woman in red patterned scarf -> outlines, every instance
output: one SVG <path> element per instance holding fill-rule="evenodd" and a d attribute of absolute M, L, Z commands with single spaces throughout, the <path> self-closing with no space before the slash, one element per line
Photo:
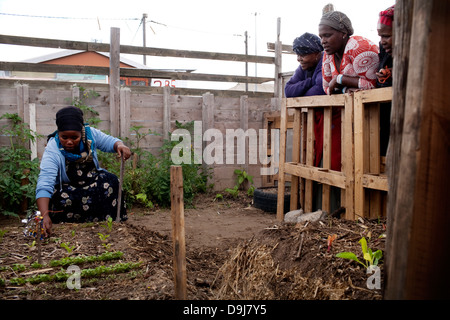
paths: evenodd
<path fill-rule="evenodd" d="M 328 94 L 342 93 L 375 88 L 377 78 L 376 74 L 379 65 L 378 46 L 370 40 L 360 36 L 353 36 L 353 30 L 351 22 L 347 16 L 343 13 L 338 11 L 332 11 L 323 15 L 319 24 L 319 33 L 325 53 L 323 59 L 323 66 L 322 70 L 324 91 Z"/>

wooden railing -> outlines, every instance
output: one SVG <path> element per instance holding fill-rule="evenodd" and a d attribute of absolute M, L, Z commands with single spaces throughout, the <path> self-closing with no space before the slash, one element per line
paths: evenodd
<path fill-rule="evenodd" d="M 379 110 L 381 102 L 389 102 L 392 98 L 392 88 L 385 88 L 357 92 L 352 94 L 293 98 L 284 99 L 281 105 L 280 156 L 278 179 L 278 189 L 277 220 L 283 220 L 284 197 L 286 178 L 290 174 L 291 186 L 291 211 L 302 207 L 305 213 L 313 210 L 313 180 L 322 184 L 322 210 L 330 213 L 330 188 L 335 187 L 341 189 L 341 206 L 345 208 L 345 219 L 354 219 L 359 216 L 364 217 L 378 217 L 384 215 L 383 202 L 387 197 L 379 192 L 387 193 L 387 178 L 382 167 L 383 159 L 380 155 L 380 144 L 379 140 L 380 124 Z M 332 109 L 339 109 L 341 113 L 341 171 L 331 170 L 331 149 Z M 314 114 L 318 109 L 323 110 L 323 120 L 324 126 L 322 167 L 314 167 Z M 286 146 L 287 116 L 291 109 L 294 113 L 293 139 L 292 152 L 292 161 L 286 162 Z"/>

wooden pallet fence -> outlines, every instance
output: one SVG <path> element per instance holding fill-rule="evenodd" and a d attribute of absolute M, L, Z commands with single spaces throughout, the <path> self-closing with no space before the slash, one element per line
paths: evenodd
<path fill-rule="evenodd" d="M 304 97 L 283 99 L 280 115 L 280 158 L 278 180 L 278 191 L 277 220 L 283 220 L 284 216 L 283 210 L 285 185 L 290 175 L 291 185 L 291 198 L 290 209 L 295 210 L 301 207 L 306 213 L 313 210 L 313 180 L 322 184 L 322 210 L 330 212 L 330 187 L 336 187 L 341 189 L 341 206 L 345 208 L 345 219 L 352 220 L 358 216 L 365 217 L 377 217 L 384 214 L 386 197 L 379 192 L 387 193 L 387 178 L 384 172 L 379 150 L 379 110 L 381 102 L 389 102 L 392 98 L 392 88 L 383 88 L 342 95 Z M 341 112 L 341 171 L 331 170 L 331 142 L 332 112 L 333 108 L 339 108 Z M 324 115 L 323 150 L 323 160 L 322 167 L 314 167 L 314 113 L 319 110 L 323 110 Z M 287 148 L 286 143 L 287 121 L 290 110 L 294 110 L 292 153 L 292 161 L 286 162 L 285 157 Z"/>
<path fill-rule="evenodd" d="M 263 116 L 263 127 L 267 133 L 267 156 L 272 156 L 272 148 L 274 144 L 274 141 L 272 141 L 272 130 L 280 130 L 281 124 L 280 111 L 273 111 L 271 112 L 265 112 Z M 278 173 L 271 175 L 262 175 L 262 187 L 274 187 L 277 185 L 278 177 Z M 293 114 L 288 116 L 287 131 L 287 135 L 289 135 L 289 132 L 293 130 Z M 286 151 L 286 161 L 289 161 L 290 155 Z M 286 176 L 286 182 L 290 182 L 290 176 Z M 274 145 L 274 153 L 279 152 L 279 148 L 278 151 Z M 263 164 L 263 167 L 269 167 L 270 165 Z"/>
<path fill-rule="evenodd" d="M 390 102 L 392 99 L 392 88 L 377 89 L 361 91 L 354 94 L 354 111 L 355 121 L 354 121 L 355 133 L 355 215 L 370 218 L 377 218 L 382 216 L 386 216 L 386 206 L 388 187 L 388 180 L 384 169 L 385 157 L 381 157 L 380 152 L 380 107 L 382 102 Z"/>

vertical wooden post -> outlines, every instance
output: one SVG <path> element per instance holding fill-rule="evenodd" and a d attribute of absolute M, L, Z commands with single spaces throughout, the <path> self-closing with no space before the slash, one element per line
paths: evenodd
<path fill-rule="evenodd" d="M 448 276 L 448 268 L 450 257 L 443 249 L 447 243 L 450 220 L 448 209 L 450 204 L 449 191 L 450 171 L 447 166 L 450 160 L 449 133 L 450 114 L 448 104 L 450 97 L 449 91 L 438 83 L 445 83 L 447 75 L 446 71 L 450 66 L 447 56 L 449 45 L 445 39 L 450 30 L 448 19 L 450 11 L 450 3 L 445 0 L 415 0 L 413 7 L 406 1 L 399 0 L 396 4 L 395 31 L 396 37 L 396 48 L 394 52 L 394 73 L 392 129 L 387 166 L 389 170 L 388 229 L 386 248 L 386 299 L 449 299 L 450 278 Z M 403 35 L 410 34 L 410 46 L 397 41 Z M 402 64 L 407 59 L 411 61 L 421 61 L 421 64 Z M 397 90 L 396 85 L 404 85 Z M 399 61 L 401 68 L 396 70 Z"/>
<path fill-rule="evenodd" d="M 323 169 L 327 170 L 331 169 L 331 156 L 332 136 L 331 131 L 332 133 L 332 107 L 325 107 L 323 111 L 323 155 L 322 159 L 323 159 L 322 163 Z M 327 184 L 322 184 L 322 210 L 330 213 L 330 193 L 331 187 Z"/>
<path fill-rule="evenodd" d="M 169 133 L 171 130 L 171 126 L 170 105 L 169 101 L 170 93 L 170 88 L 169 86 L 165 86 L 164 88 L 163 86 L 163 133 L 164 139 L 169 139 Z"/>
<path fill-rule="evenodd" d="M 300 163 L 301 133 L 301 112 L 300 108 L 295 108 L 294 111 L 293 136 L 292 149 L 293 147 L 292 154 L 292 163 Z M 300 180 L 298 176 L 292 175 L 291 178 L 291 190 L 290 207 L 290 211 L 298 209 L 299 197 L 299 184 Z"/>
<path fill-rule="evenodd" d="M 278 221 L 284 221 L 284 204 L 285 182 L 285 175 L 284 171 L 286 149 L 286 138 L 287 124 L 287 120 L 288 114 L 287 116 L 286 98 L 281 104 L 280 123 L 280 138 L 279 155 L 280 155 L 279 159 L 278 182 L 277 207 L 277 211 L 276 216 Z"/>
<path fill-rule="evenodd" d="M 313 166 L 314 164 L 314 108 L 308 108 L 307 115 L 306 149 L 306 166 Z M 313 181 L 309 179 L 305 181 L 305 199 L 304 212 L 311 212 L 313 208 Z"/>
<path fill-rule="evenodd" d="M 282 71 L 282 44 L 280 40 L 281 20 L 279 17 L 277 20 L 277 40 L 275 43 L 275 77 L 274 96 L 277 102 L 277 109 L 280 110 L 281 104 L 281 99 L 283 98 L 282 77 L 281 73 Z"/>
<path fill-rule="evenodd" d="M 215 101 L 214 95 L 208 92 L 202 96 L 202 138 L 206 130 L 214 128 Z M 214 181 L 214 170 L 210 170 L 212 175 L 208 177 L 208 184 Z M 203 166 L 205 170 L 209 169 L 213 169 L 213 165 L 210 165 L 203 162 Z M 206 142 L 202 140 L 202 150 L 205 150 Z"/>
<path fill-rule="evenodd" d="M 120 124 L 120 128 L 119 133 L 121 138 L 126 138 L 130 136 L 130 132 L 129 129 L 131 125 L 131 90 L 130 88 L 122 87 L 124 88 L 120 88 L 120 112 L 119 116 L 120 120 L 119 122 Z"/>
<path fill-rule="evenodd" d="M 241 96 L 240 99 L 240 128 L 245 132 L 247 132 L 248 128 L 248 96 Z M 249 144 L 250 140 L 246 135 L 244 138 L 244 151 L 245 155 L 244 162 L 244 169 L 248 174 L 249 164 Z"/>
<path fill-rule="evenodd" d="M 345 218 L 348 220 L 355 220 L 355 199 L 354 201 L 355 193 L 355 152 L 354 131 L 353 127 L 354 121 L 354 103 L 353 96 L 349 94 L 344 95 L 345 103 L 345 107 L 343 111 L 343 136 L 342 154 L 343 156 L 343 167 L 342 169 L 346 177 L 345 188 L 345 209 L 346 207 Z"/>
<path fill-rule="evenodd" d="M 119 120 L 120 110 L 119 112 L 120 104 L 120 38 L 120 28 L 111 28 L 110 35 L 110 74 L 109 78 L 110 96 L 110 129 L 111 135 L 115 136 L 119 135 Z"/>
<path fill-rule="evenodd" d="M 187 292 L 186 261 L 185 238 L 183 191 L 183 175 L 181 166 L 171 166 L 170 170 L 171 178 L 171 204 L 172 226 L 173 249 L 174 259 L 174 275 L 175 295 L 175 299 L 184 300 L 187 298 Z"/>

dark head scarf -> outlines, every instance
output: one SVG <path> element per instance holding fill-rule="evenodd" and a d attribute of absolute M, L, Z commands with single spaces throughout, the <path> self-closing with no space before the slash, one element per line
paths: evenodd
<path fill-rule="evenodd" d="M 319 37 L 313 34 L 309 33 L 305 33 L 299 37 L 296 38 L 293 43 L 293 51 L 298 55 L 305 55 L 313 53 L 322 52 L 323 48 L 321 44 L 321 41 Z"/>
<path fill-rule="evenodd" d="M 332 12 L 325 13 L 322 17 L 320 22 L 319 25 L 326 25 L 334 29 L 344 33 L 348 34 L 348 36 L 351 36 L 354 32 L 350 19 L 343 13 L 338 11 L 330 11 Z"/>
<path fill-rule="evenodd" d="M 79 131 L 81 132 L 84 125 L 83 116 L 83 112 L 78 108 L 73 106 L 69 106 L 61 109 L 56 113 L 56 124 L 59 131 Z"/>
<path fill-rule="evenodd" d="M 394 5 L 379 13 L 378 30 L 380 27 L 380 25 L 384 25 L 392 27 L 392 23 L 394 19 L 394 11 L 395 5 Z"/>

